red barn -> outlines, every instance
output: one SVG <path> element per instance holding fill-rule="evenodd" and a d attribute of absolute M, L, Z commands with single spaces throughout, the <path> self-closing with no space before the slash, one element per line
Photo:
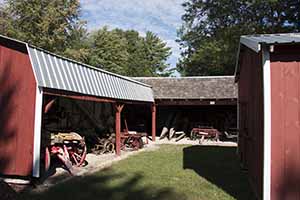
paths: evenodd
<path fill-rule="evenodd" d="M 291 34 L 278 34 L 256 35 L 242 36 L 240 40 L 240 45 L 236 70 L 236 80 L 238 84 L 239 95 L 238 99 L 239 121 L 239 154 L 241 161 L 243 167 L 248 170 L 251 183 L 257 195 L 258 199 L 271 200 L 279 200 L 286 199 L 293 200 L 300 199 L 300 130 L 300 34 L 289 33 Z"/>
<path fill-rule="evenodd" d="M 112 103 L 115 107 L 115 126 L 117 154 L 120 154 L 120 131 L 121 127 L 120 118 L 120 114 L 124 104 L 142 104 L 152 108 L 152 135 L 155 135 L 155 110 L 153 94 L 150 86 L 131 79 L 71 60 L 54 54 L 26 43 L 2 36 L 0 36 L 0 106 L 1 110 L 0 115 L 0 174 L 3 175 L 27 177 L 40 177 L 42 129 L 44 111 L 47 104 L 49 105 L 49 96 L 57 98 L 65 98 L 87 102 L 100 103 Z"/>

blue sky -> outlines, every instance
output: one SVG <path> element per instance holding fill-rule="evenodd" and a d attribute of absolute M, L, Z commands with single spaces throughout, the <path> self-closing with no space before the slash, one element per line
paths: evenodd
<path fill-rule="evenodd" d="M 184 12 L 183 8 L 181 5 L 185 0 L 81 0 L 82 14 L 83 19 L 87 21 L 87 27 L 89 31 L 91 31 L 107 25 L 111 28 L 133 29 L 138 31 L 141 35 L 145 35 L 145 31 L 151 31 L 155 33 L 166 42 L 168 46 L 172 48 L 172 54 L 168 61 L 172 67 L 175 67 L 177 60 L 180 55 L 179 45 L 174 40 L 178 37 L 176 32 L 182 22 L 181 17 Z"/>

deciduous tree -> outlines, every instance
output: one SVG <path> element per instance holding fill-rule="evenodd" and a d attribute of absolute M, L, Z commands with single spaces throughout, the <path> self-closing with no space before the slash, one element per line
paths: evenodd
<path fill-rule="evenodd" d="M 179 41 L 183 50 L 182 57 L 177 66 L 178 70 L 184 75 L 214 75 L 233 74 L 235 66 L 236 54 L 240 35 L 247 34 L 279 33 L 290 32 L 298 32 L 300 28 L 300 24 L 299 20 L 300 14 L 300 1 L 286 0 L 288 1 L 272 0 L 255 0 L 251 1 L 247 0 L 187 0 L 183 5 L 185 9 L 185 13 L 182 17 L 183 21 L 183 25 L 179 31 L 180 40 Z"/>

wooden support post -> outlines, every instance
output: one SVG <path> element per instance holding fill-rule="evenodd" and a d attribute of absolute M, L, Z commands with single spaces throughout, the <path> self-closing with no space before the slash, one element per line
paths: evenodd
<path fill-rule="evenodd" d="M 154 103 L 151 108 L 152 112 L 152 141 L 155 141 L 156 139 L 156 106 Z"/>
<path fill-rule="evenodd" d="M 124 106 L 123 104 L 115 104 L 115 110 L 116 108 L 115 117 L 115 124 L 116 140 L 116 155 L 120 156 L 121 154 L 121 112 Z"/>

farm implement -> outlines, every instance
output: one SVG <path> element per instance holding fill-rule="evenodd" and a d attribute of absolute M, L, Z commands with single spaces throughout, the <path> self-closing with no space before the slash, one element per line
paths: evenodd
<path fill-rule="evenodd" d="M 87 149 L 86 144 L 84 138 L 77 133 L 73 132 L 69 132 L 71 133 L 52 133 L 51 136 L 51 145 L 46 148 L 46 152 L 45 165 L 46 171 L 49 169 L 50 165 L 51 158 L 58 158 L 71 174 L 73 173 L 73 168 L 74 166 L 79 167 L 84 165 L 87 152 Z"/>

